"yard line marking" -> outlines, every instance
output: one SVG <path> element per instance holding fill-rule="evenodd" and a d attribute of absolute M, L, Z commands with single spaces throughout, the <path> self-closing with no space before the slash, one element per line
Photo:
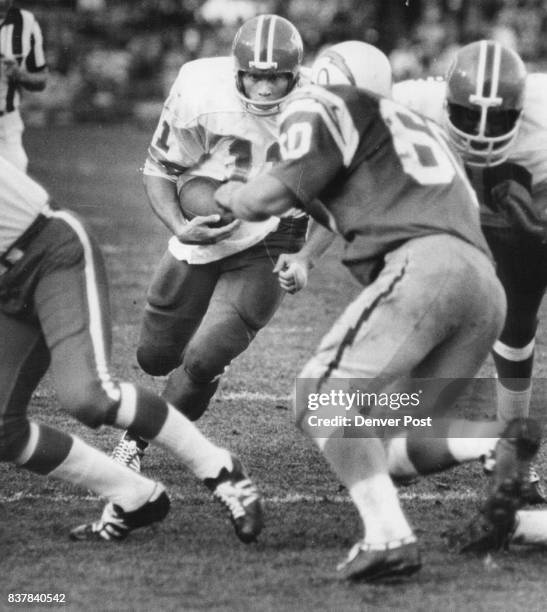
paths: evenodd
<path fill-rule="evenodd" d="M 262 401 L 281 402 L 292 401 L 292 395 L 278 395 L 260 392 L 242 391 L 244 392 L 234 392 L 220 393 L 216 399 L 223 400 L 232 400 L 236 401 L 243 400 Z"/>
<path fill-rule="evenodd" d="M 99 501 L 99 497 L 90 494 L 84 495 L 71 494 L 67 495 L 45 494 L 35 494 L 24 491 L 20 491 L 11 495 L 5 496 L 0 496 L 0 504 L 6 504 L 21 501 L 40 501 L 68 503 L 78 501 Z M 282 496 L 274 496 L 262 498 L 265 504 L 280 505 L 287 505 L 301 503 L 308 503 L 319 504 L 323 503 L 344 504 L 352 503 L 349 497 L 342 495 L 308 495 L 295 493 Z M 445 501 L 464 501 L 477 500 L 482 497 L 475 491 L 459 492 L 413 493 L 405 491 L 399 494 L 399 498 L 404 501 L 433 501 L 441 499 Z M 182 501 L 192 504 L 200 504 L 210 497 L 206 494 L 200 496 L 196 495 L 190 496 L 173 491 L 169 496 L 173 501 Z"/>

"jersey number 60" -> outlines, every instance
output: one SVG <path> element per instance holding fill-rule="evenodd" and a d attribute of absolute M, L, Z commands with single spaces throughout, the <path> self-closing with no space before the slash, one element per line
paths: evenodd
<path fill-rule="evenodd" d="M 380 112 L 385 124 L 391 132 L 394 148 L 400 159 L 404 172 L 422 185 L 437 185 L 450 183 L 455 176 L 457 163 L 453 158 L 435 124 L 421 117 L 388 99 L 381 99 L 380 104 Z"/>

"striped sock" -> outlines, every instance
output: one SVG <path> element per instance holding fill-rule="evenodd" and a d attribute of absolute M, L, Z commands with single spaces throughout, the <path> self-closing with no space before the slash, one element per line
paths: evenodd
<path fill-rule="evenodd" d="M 26 445 L 15 462 L 22 467 L 43 475 L 69 482 L 90 490 L 116 504 L 126 511 L 135 510 L 148 500 L 154 489 L 155 483 L 114 461 L 104 453 L 88 445 L 79 438 L 40 424 L 30 423 L 30 435 Z"/>

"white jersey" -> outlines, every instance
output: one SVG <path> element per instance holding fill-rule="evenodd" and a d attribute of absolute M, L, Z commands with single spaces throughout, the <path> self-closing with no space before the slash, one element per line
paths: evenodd
<path fill-rule="evenodd" d="M 8 249 L 25 231 L 40 214 L 48 215 L 50 211 L 48 194 L 41 186 L 7 160 L 0 155 L 0 256 L 5 253 Z"/>
<path fill-rule="evenodd" d="M 183 65 L 164 105 L 161 117 L 150 147 L 144 170 L 144 174 L 160 176 L 175 183 L 181 175 L 199 175 L 221 180 L 235 179 L 246 180 L 269 168 L 279 159 L 277 116 L 257 116 L 246 111 L 236 91 L 233 61 L 230 56 L 195 60 Z M 269 233 L 277 228 L 280 219 L 274 217 L 262 222 L 243 222 L 231 236 L 214 245 L 183 245 L 174 236 L 169 243 L 172 254 L 179 259 L 194 263 L 204 263 L 221 259 L 257 244 Z"/>
<path fill-rule="evenodd" d="M 510 149 L 507 161 L 525 168 L 532 175 L 532 195 L 547 191 L 547 151 L 546 147 L 547 137 L 547 74 L 534 73 L 527 75 L 522 120 L 518 134 Z M 403 81 L 393 86 L 393 96 L 395 100 L 428 117 L 441 124 L 445 123 L 444 106 L 446 87 L 445 81 L 437 79 Z M 502 217 L 483 207 L 482 214 L 483 223 L 495 225 L 507 225 Z"/>

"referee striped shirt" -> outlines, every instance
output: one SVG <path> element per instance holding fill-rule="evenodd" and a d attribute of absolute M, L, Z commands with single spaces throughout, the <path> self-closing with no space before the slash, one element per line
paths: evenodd
<path fill-rule="evenodd" d="M 19 88 L 14 82 L 9 82 L 1 66 L 1 59 L 15 59 L 19 64 L 24 66 L 29 73 L 44 71 L 46 67 L 42 33 L 39 25 L 33 14 L 26 10 L 11 7 L 8 11 L 5 20 L 0 26 L 0 115 L 11 112 L 19 107 L 20 101 L 20 93 Z"/>

